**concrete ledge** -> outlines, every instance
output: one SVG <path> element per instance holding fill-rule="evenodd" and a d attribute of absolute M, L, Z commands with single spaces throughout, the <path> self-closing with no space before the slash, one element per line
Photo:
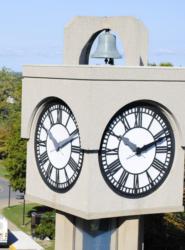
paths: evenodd
<path fill-rule="evenodd" d="M 126 66 L 128 67 L 120 66 L 113 67 L 102 65 L 77 65 L 73 66 L 69 65 L 23 65 L 23 77 L 26 78 L 60 79 L 77 80 L 82 80 L 86 85 L 86 80 L 90 80 L 91 82 L 96 81 L 123 81 L 121 82 L 127 81 L 138 82 L 140 85 L 140 81 L 155 82 L 170 82 L 176 84 L 176 82 L 183 82 L 184 84 L 185 78 L 185 67 L 165 67 L 133 66 Z M 31 84 L 34 84 L 33 80 Z"/>
<path fill-rule="evenodd" d="M 9 250 L 44 250 L 44 248 L 42 247 L 37 243 L 29 236 L 23 232 L 21 231 L 12 231 L 12 233 L 15 239 L 14 243 L 11 244 L 9 248 Z"/>

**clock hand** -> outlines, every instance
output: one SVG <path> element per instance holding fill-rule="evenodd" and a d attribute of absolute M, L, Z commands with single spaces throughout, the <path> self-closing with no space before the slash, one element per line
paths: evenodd
<path fill-rule="evenodd" d="M 127 160 L 137 155 L 136 154 L 135 152 L 134 154 L 130 155 L 126 158 Z"/>
<path fill-rule="evenodd" d="M 137 148 L 136 153 L 138 155 L 139 155 L 144 151 L 146 151 L 158 143 L 162 142 L 166 137 L 164 136 L 165 137 L 161 137 L 157 140 L 147 144 L 140 148 Z"/>
<path fill-rule="evenodd" d="M 77 137 L 78 139 L 78 135 L 75 136 L 75 134 L 70 135 L 68 138 L 67 138 L 58 143 L 58 146 L 56 150 L 58 151 L 69 143 L 76 139 Z"/>
<path fill-rule="evenodd" d="M 130 139 L 123 136 L 125 135 L 121 136 L 120 134 L 120 136 L 115 134 L 113 131 L 110 131 L 110 134 L 114 136 L 118 139 L 123 141 L 123 143 L 129 147 L 133 152 L 136 152 L 137 148 L 137 145 L 133 143 L 129 140 Z"/>
<path fill-rule="evenodd" d="M 135 156 L 138 156 L 136 151 L 135 153 L 131 155 L 126 158 L 127 160 Z M 147 158 L 143 155 L 138 155 L 141 156 L 144 158 Z"/>
<path fill-rule="evenodd" d="M 55 149 L 55 151 L 58 147 L 58 142 L 57 141 L 54 137 L 50 130 L 47 130 L 47 132 L 49 137 L 52 141 L 54 145 Z"/>
<path fill-rule="evenodd" d="M 57 147 L 49 152 L 52 152 L 57 151 L 57 152 L 62 148 L 66 146 L 67 144 L 71 142 L 77 138 L 78 138 L 78 136 L 74 137 L 73 136 L 75 135 L 72 135 L 67 138 L 58 143 Z"/>
<path fill-rule="evenodd" d="M 136 152 L 137 151 L 137 147 L 136 144 L 132 143 L 129 139 L 130 138 L 124 137 L 122 135 L 122 140 L 126 146 L 127 145 L 133 152 Z"/>

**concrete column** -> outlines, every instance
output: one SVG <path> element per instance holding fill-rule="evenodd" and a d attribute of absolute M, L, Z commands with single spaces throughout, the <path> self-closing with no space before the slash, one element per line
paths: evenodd
<path fill-rule="evenodd" d="M 83 222 L 84 220 L 78 217 L 76 217 L 75 222 L 76 227 L 75 228 L 75 246 L 74 250 L 82 250 L 83 248 Z"/>
<path fill-rule="evenodd" d="M 74 217 L 57 211 L 56 213 L 56 217 L 55 232 L 56 233 L 55 238 L 55 250 L 74 250 L 74 238 L 75 232 L 74 221 Z"/>
<path fill-rule="evenodd" d="M 138 217 L 126 218 L 123 217 L 118 220 L 118 231 L 117 229 L 118 237 L 118 250 L 142 250 L 143 242 L 143 224 L 142 219 Z"/>
<path fill-rule="evenodd" d="M 113 229 L 111 239 L 110 246 L 110 250 L 143 250 L 142 245 L 143 247 L 143 233 L 142 220 L 138 217 L 126 218 L 121 218 L 117 219 L 117 224 L 115 220 L 111 220 L 111 228 Z M 88 221 L 58 212 L 56 214 L 56 231 L 55 246 L 55 250 L 89 250 L 87 249 L 83 249 L 83 229 L 84 225 L 88 223 Z"/>

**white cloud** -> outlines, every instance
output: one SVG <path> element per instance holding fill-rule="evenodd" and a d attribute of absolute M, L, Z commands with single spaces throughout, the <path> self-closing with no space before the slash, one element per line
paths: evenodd
<path fill-rule="evenodd" d="M 0 51 L 0 57 L 15 57 L 15 56 L 19 57 L 24 55 L 24 51 L 21 49 L 6 48 L 1 48 Z"/>
<path fill-rule="evenodd" d="M 178 53 L 174 50 L 168 49 L 160 49 L 156 51 L 153 53 L 157 56 L 170 55 L 175 55 Z"/>
<path fill-rule="evenodd" d="M 47 47 L 45 46 L 40 48 L 30 47 L 29 46 L 27 47 L 24 46 L 24 48 L 0 48 L 0 57 L 41 57 L 45 58 L 46 57 L 55 57 L 62 56 L 62 48 L 61 48 L 58 46 L 51 46 Z"/>

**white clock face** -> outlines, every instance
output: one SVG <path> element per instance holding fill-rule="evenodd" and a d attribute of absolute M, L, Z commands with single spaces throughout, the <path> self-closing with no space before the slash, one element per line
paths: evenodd
<path fill-rule="evenodd" d="M 61 102 L 53 102 L 46 105 L 41 114 L 38 120 L 36 128 L 35 137 L 35 154 L 38 168 L 42 178 L 47 185 L 53 190 L 57 192 L 65 192 L 69 190 L 74 184 L 79 176 L 82 164 L 83 154 L 80 145 L 80 136 L 76 121 L 74 116 L 72 112 L 67 105 Z"/>
<path fill-rule="evenodd" d="M 102 140 L 100 150 L 100 163 L 101 171 L 105 180 L 114 191 L 123 196 L 133 198 L 138 198 L 149 194 L 161 185 L 167 176 L 171 168 L 174 156 L 175 145 L 173 132 L 170 123 L 160 109 L 149 105 L 139 103 L 141 104 L 129 105 L 119 111 L 110 121 L 105 130 Z"/>

